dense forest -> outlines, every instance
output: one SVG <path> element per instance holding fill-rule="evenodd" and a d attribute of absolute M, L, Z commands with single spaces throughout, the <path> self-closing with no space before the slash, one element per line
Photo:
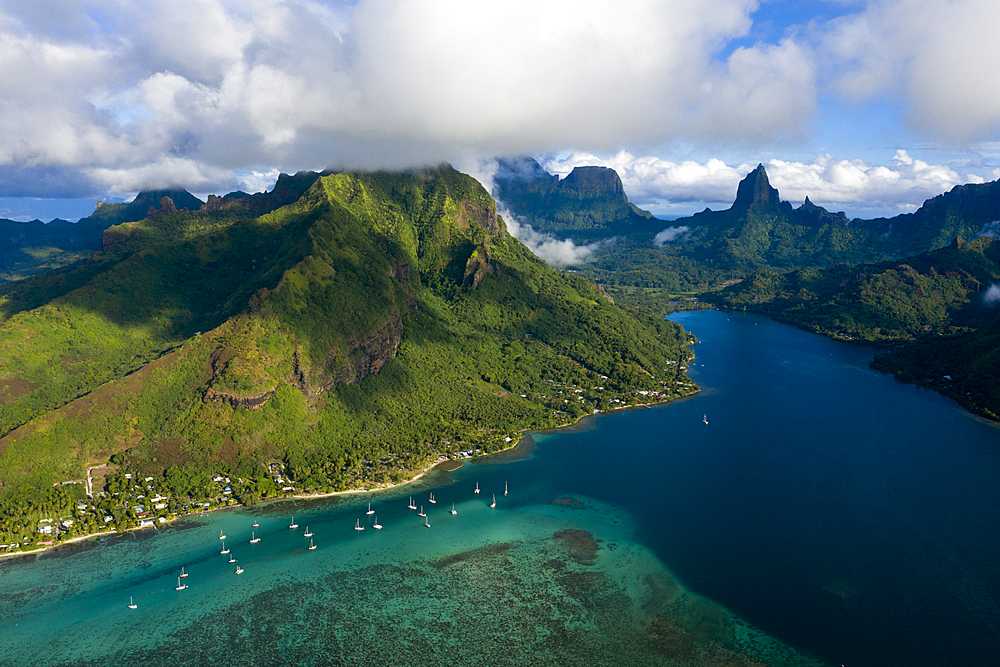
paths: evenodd
<path fill-rule="evenodd" d="M 147 217 L 107 228 L 99 251 L 89 261 L 2 286 L 0 297 L 0 537 L 26 546 L 35 521 L 63 516 L 71 504 L 76 517 L 61 537 L 105 524 L 120 526 L 191 510 L 198 503 L 253 502 L 279 493 L 367 488 L 399 482 L 441 457 L 456 457 L 505 449 L 525 430 L 559 426 L 596 411 L 676 398 L 697 390 L 684 374 L 690 340 L 679 326 L 616 306 L 588 279 L 551 270 L 508 234 L 491 198 L 475 180 L 446 167 L 412 172 L 316 175 L 298 199 L 261 215 L 243 203 L 192 213 L 161 200 Z M 85 468 L 105 463 L 90 497 L 81 496 Z M 155 513 L 138 496 L 164 495 Z"/>

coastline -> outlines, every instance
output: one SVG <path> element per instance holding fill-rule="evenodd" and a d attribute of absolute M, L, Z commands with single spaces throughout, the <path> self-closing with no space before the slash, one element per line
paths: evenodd
<path fill-rule="evenodd" d="M 515 449 L 523 440 L 525 434 L 530 432 L 544 434 L 578 426 L 583 420 L 630 409 L 647 408 L 675 402 L 700 393 L 700 389 L 691 394 L 680 397 L 612 408 L 582 415 L 570 422 L 552 428 L 533 431 L 526 429 L 521 430 L 518 437 L 505 448 L 476 457 L 468 460 L 486 459 Z M 340 491 L 317 493 L 300 493 L 266 500 L 277 502 L 289 500 L 310 500 L 323 498 L 389 491 L 417 482 L 442 464 L 455 460 L 439 458 L 421 469 L 411 478 L 398 483 L 369 489 L 351 489 Z M 131 526 L 121 533 L 114 530 L 76 536 L 67 540 L 35 549 L 0 554 L 0 561 L 23 556 L 37 555 L 75 543 L 107 535 L 122 534 L 150 528 L 157 529 L 157 525 Z M 221 511 L 248 506 L 241 504 L 211 508 L 169 518 L 158 525 L 164 526 L 183 518 L 192 517 L 209 512 Z"/>

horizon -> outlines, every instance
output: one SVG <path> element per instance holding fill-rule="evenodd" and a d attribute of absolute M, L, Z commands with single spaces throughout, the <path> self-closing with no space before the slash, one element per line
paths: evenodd
<path fill-rule="evenodd" d="M 181 185 L 193 193 L 258 192 L 272 185 L 279 171 L 402 168 L 448 161 L 467 174 L 486 173 L 493 158 L 531 154 L 551 173 L 566 175 L 575 165 L 594 164 L 616 168 L 632 203 L 659 216 L 675 217 L 729 204 L 738 180 L 760 161 L 784 199 L 799 204 L 807 195 L 815 204 L 859 218 L 902 214 L 959 184 L 1000 180 L 1000 101 L 989 93 L 1000 86 L 1000 73 L 991 67 L 989 27 L 1000 21 L 1000 7 L 986 0 L 963 0 L 945 5 L 927 0 L 760 0 L 721 0 L 709 7 L 692 0 L 474 3 L 397 0 L 264 0 L 249 6 L 229 0 L 182 0 L 142 9 L 98 0 L 62 3 L 56 13 L 34 3 L 15 2 L 0 11 L 0 33 L 10 47 L 0 60 L 8 104 L 0 115 L 10 132 L 0 139 L 0 218 L 43 219 L 48 211 L 81 211 L 99 200 L 126 199 L 142 190 Z"/>

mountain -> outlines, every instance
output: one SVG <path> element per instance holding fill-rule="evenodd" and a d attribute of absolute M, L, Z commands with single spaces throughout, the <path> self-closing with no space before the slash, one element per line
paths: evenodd
<path fill-rule="evenodd" d="M 250 499 L 272 491 L 271 476 L 260 463 L 279 458 L 297 488 L 339 489 L 399 481 L 438 456 L 468 449 L 495 452 L 524 429 L 558 426 L 593 411 L 688 394 L 696 389 L 682 373 L 689 339 L 677 325 L 618 308 L 586 279 L 553 271 L 508 234 L 490 196 L 475 180 L 446 166 L 402 173 L 332 173 L 301 178 L 288 184 L 312 182 L 295 201 L 259 216 L 232 210 L 172 212 L 161 202 L 149 217 L 108 228 L 102 250 L 81 264 L 2 286 L 0 305 L 0 533 L 19 529 L 3 508 L 48 502 L 52 483 L 82 478 L 85 465 L 109 461 L 167 482 L 177 494 L 196 495 L 206 470 L 238 471 Z"/>
<path fill-rule="evenodd" d="M 133 201 L 126 203 L 111 203 L 99 202 L 94 213 L 76 223 L 56 219 L 47 224 L 36 221 L 24 223 L 0 219 L 0 236 L 5 242 L 0 249 L 0 283 L 40 274 L 78 262 L 91 256 L 98 250 L 107 249 L 107 243 L 119 243 L 142 227 L 150 232 L 150 224 L 135 225 L 132 229 L 122 229 L 110 239 L 104 234 L 107 229 L 127 223 L 140 223 L 145 220 L 160 218 L 166 213 L 189 212 L 226 212 L 231 216 L 261 215 L 297 201 L 322 175 L 314 172 L 300 172 L 293 175 L 280 174 L 274 188 L 269 192 L 253 194 L 234 192 L 221 197 L 210 195 L 206 203 L 182 189 L 166 189 L 140 192 Z"/>
<path fill-rule="evenodd" d="M 578 166 L 564 179 L 548 174 L 533 158 L 498 159 L 498 170 L 494 178 L 494 196 L 515 215 L 538 231 L 580 239 L 608 236 L 640 230 L 654 230 L 658 224 L 651 213 L 641 210 L 628 201 L 620 178 L 613 169 L 599 166 Z"/>
<path fill-rule="evenodd" d="M 798 209 L 780 198 L 780 193 L 770 184 L 764 166 L 760 164 L 739 183 L 733 206 L 721 211 L 708 210 L 670 222 L 660 222 L 655 234 L 649 230 L 628 232 L 596 248 L 590 262 L 574 268 L 605 287 L 616 298 L 632 306 L 656 293 L 662 304 L 669 294 L 700 292 L 729 284 L 761 271 L 787 271 L 892 260 L 943 247 L 957 237 L 970 238 L 1000 232 L 1000 182 L 963 185 L 927 201 L 917 212 L 884 219 L 848 219 L 844 213 L 828 211 L 806 199 Z"/>

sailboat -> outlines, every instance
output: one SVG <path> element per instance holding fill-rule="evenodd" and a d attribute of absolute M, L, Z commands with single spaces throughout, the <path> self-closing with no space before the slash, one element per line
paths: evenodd
<path fill-rule="evenodd" d="M 412 497 L 410 497 L 409 501 L 408 508 L 412 510 L 417 509 L 417 508 L 413 501 Z"/>
<path fill-rule="evenodd" d="M 490 506 L 491 508 L 495 508 L 496 507 L 496 503 L 495 494 L 493 494 L 493 500 Z"/>
<path fill-rule="evenodd" d="M 703 417 L 703 422 L 706 426 L 709 423 L 707 418 L 707 414 L 706 413 Z"/>
<path fill-rule="evenodd" d="M 310 538 L 315 534 L 309 530 L 308 526 L 307 526 L 303 537 Z"/>
<path fill-rule="evenodd" d="M 253 528 L 259 527 L 259 523 L 255 520 L 255 521 L 252 525 Z"/>
<path fill-rule="evenodd" d="M 434 497 L 433 493 L 430 493 L 429 502 L 432 504 L 436 504 L 437 501 L 434 498 Z"/>
<path fill-rule="evenodd" d="M 479 486 L 477 481 L 476 486 L 474 492 L 475 494 L 479 494 L 480 492 Z"/>
<path fill-rule="evenodd" d="M 185 578 L 189 576 L 188 573 L 185 573 L 184 568 L 182 565 L 180 576 L 180 578 Z"/>
<path fill-rule="evenodd" d="M 255 532 L 252 532 L 252 538 L 250 541 L 251 544 L 255 544 L 259 542 L 261 538 L 256 538 L 255 536 Z"/>
<path fill-rule="evenodd" d="M 235 557 L 232 554 L 231 557 L 228 562 L 231 563 L 235 563 L 236 561 Z"/>
<path fill-rule="evenodd" d="M 373 529 L 380 530 L 384 527 L 382 525 L 378 523 L 377 519 L 377 515 L 374 519 Z"/>
<path fill-rule="evenodd" d="M 220 540 L 224 540 L 226 537 L 226 536 L 221 529 L 219 538 Z"/>
<path fill-rule="evenodd" d="M 423 510 L 423 508 L 421 505 L 420 510 L 418 513 L 418 516 L 425 517 L 426 517 L 426 515 Z"/>
<path fill-rule="evenodd" d="M 225 547 L 225 543 L 223 541 L 222 547 L 222 551 L 221 549 L 220 554 L 224 555 L 230 553 L 230 550 Z"/>
<path fill-rule="evenodd" d="M 174 589 L 179 591 L 187 588 L 187 584 L 182 584 L 181 579 L 182 578 L 178 577 L 178 586 Z"/>
<path fill-rule="evenodd" d="M 453 501 L 453 507 L 451 511 L 452 516 L 453 515 L 457 515 L 457 511 L 455 508 L 455 504 Z"/>
<path fill-rule="evenodd" d="M 312 539 L 310 539 L 310 545 L 308 548 L 308 550 L 315 550 L 316 548 L 316 544 L 315 546 Z"/>
<path fill-rule="evenodd" d="M 244 571 L 244 569 L 238 566 L 237 566 L 234 573 L 238 575 L 243 573 Z"/>
<path fill-rule="evenodd" d="M 425 527 L 429 528 L 431 527 L 429 523 L 429 519 L 425 518 Z"/>
<path fill-rule="evenodd" d="M 374 514 L 374 510 L 371 507 L 371 503 L 369 503 L 368 509 L 366 513 L 367 515 L 371 515 Z"/>
<path fill-rule="evenodd" d="M 133 602 L 133 598 L 130 596 L 130 603 L 128 606 L 128 608 L 132 609 L 136 609 L 137 607 L 137 605 Z"/>
<path fill-rule="evenodd" d="M 289 526 L 290 529 L 294 529 L 298 528 L 298 524 L 294 522 L 294 517 L 292 517 L 291 522 Z"/>
<path fill-rule="evenodd" d="M 504 496 L 507 496 L 508 494 L 508 485 L 507 481 L 505 481 L 505 485 Z"/>
<path fill-rule="evenodd" d="M 360 531 L 362 531 L 366 529 L 364 527 L 360 525 L 360 519 L 358 519 L 356 523 L 355 530 Z"/>

